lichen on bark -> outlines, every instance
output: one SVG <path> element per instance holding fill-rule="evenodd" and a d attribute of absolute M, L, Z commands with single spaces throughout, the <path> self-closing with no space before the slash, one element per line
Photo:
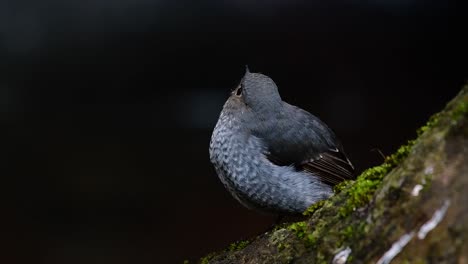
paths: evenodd
<path fill-rule="evenodd" d="M 335 188 L 336 194 L 329 199 L 312 206 L 303 214 L 307 217 L 305 221 L 280 226 L 255 238 L 251 241 L 218 253 L 213 253 L 200 260 L 201 263 L 391 263 L 455 263 L 468 260 L 468 163 L 466 159 L 468 155 L 468 86 L 464 86 L 460 92 L 441 112 L 434 115 L 427 124 L 418 130 L 418 138 L 410 141 L 386 159 L 382 165 L 366 170 L 354 181 L 345 182 Z"/>

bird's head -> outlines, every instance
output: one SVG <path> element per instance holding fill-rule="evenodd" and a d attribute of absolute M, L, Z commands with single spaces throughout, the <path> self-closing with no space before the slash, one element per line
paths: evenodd
<path fill-rule="evenodd" d="M 239 85 L 231 93 L 230 100 L 241 106 L 244 106 L 251 109 L 256 113 L 273 111 L 282 106 L 282 101 L 276 85 L 270 77 L 259 73 L 251 73 L 246 66 L 246 71 Z"/>

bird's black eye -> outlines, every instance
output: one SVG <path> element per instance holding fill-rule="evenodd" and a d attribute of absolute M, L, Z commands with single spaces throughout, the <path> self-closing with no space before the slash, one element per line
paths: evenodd
<path fill-rule="evenodd" d="M 242 92 L 243 88 L 241 84 L 237 89 L 235 93 L 237 97 L 238 96 L 241 96 L 242 94 Z"/>

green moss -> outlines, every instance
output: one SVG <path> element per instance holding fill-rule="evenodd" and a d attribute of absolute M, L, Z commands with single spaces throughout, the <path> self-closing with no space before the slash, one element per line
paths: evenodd
<path fill-rule="evenodd" d="M 351 240 L 357 239 L 362 236 L 368 231 L 368 227 L 365 221 L 361 222 L 358 222 L 353 225 L 349 225 L 342 229 L 340 233 L 342 240 L 353 241 Z"/>
<path fill-rule="evenodd" d="M 343 218 L 347 216 L 358 208 L 368 204 L 376 190 L 382 181 L 383 177 L 406 158 L 415 142 L 414 140 L 410 140 L 406 145 L 402 146 L 393 154 L 387 157 L 382 165 L 365 170 L 357 179 L 354 183 L 348 184 L 347 188 L 343 190 L 346 194 L 348 198 L 343 205 L 338 210 L 339 216 Z"/>
<path fill-rule="evenodd" d="M 456 106 L 456 108 L 452 111 L 451 116 L 452 120 L 458 121 L 456 120 L 458 120 L 462 117 L 468 114 L 468 101 L 464 101 Z"/>
<path fill-rule="evenodd" d="M 358 177 L 356 181 L 346 181 L 336 186 L 334 190 L 336 192 L 345 192 L 347 199 L 342 206 L 338 208 L 338 215 L 343 218 L 347 216 L 358 208 L 368 204 L 376 190 L 382 181 L 384 176 L 392 169 L 402 162 L 408 155 L 415 142 L 414 140 L 410 140 L 406 145 L 402 146 L 393 154 L 385 158 L 384 164 L 366 170 Z M 312 214 L 319 209 L 323 207 L 326 201 L 320 201 L 306 210 L 303 214 L 307 216 Z"/>
<path fill-rule="evenodd" d="M 429 129 L 439 122 L 440 116 L 442 114 L 438 113 L 431 116 L 426 124 L 418 129 L 417 131 L 417 135 L 419 136 L 421 135 Z"/>
<path fill-rule="evenodd" d="M 291 231 L 308 246 L 317 245 L 317 238 L 320 238 L 320 244 L 325 245 L 324 249 L 317 249 L 317 257 L 327 255 L 327 252 L 334 248 L 339 248 L 343 245 L 344 241 L 351 241 L 357 238 L 363 237 L 369 228 L 365 221 L 356 222 L 352 222 L 340 229 L 332 228 L 337 223 L 345 221 L 349 215 L 357 209 L 367 205 L 380 185 L 385 175 L 402 162 L 407 157 L 416 141 L 410 140 L 406 145 L 402 146 L 393 154 L 385 158 L 384 164 L 366 170 L 354 181 L 347 181 L 338 185 L 334 192 L 341 193 L 328 200 L 321 201 L 308 208 L 303 214 L 309 217 L 319 210 L 321 210 L 317 218 L 326 217 L 327 221 L 314 220 L 312 231 L 306 222 L 297 222 L 286 227 Z M 287 245 L 282 244 L 279 248 L 283 248 Z"/>
<path fill-rule="evenodd" d="M 450 112 L 449 116 L 452 120 L 456 121 L 460 119 L 462 117 L 467 115 L 468 113 L 468 94 L 467 96 L 466 92 L 468 89 L 468 85 L 464 85 L 466 86 L 463 88 L 461 93 L 465 93 L 464 95 L 464 99 L 460 100 L 460 101 L 453 109 L 449 110 Z M 417 135 L 419 136 L 428 130 L 439 122 L 443 112 L 441 112 L 431 116 L 428 122 L 423 126 L 417 130 Z"/>
<path fill-rule="evenodd" d="M 406 145 L 401 146 L 395 153 L 388 157 L 386 157 L 384 165 L 386 163 L 390 165 L 390 169 L 398 165 L 407 157 L 411 150 L 411 149 L 415 143 L 415 140 L 409 140 Z"/>
<path fill-rule="evenodd" d="M 316 244 L 317 240 L 317 237 L 313 235 L 315 234 L 309 233 L 303 238 L 305 238 L 305 242 L 306 246 L 310 246 Z"/>
<path fill-rule="evenodd" d="M 281 251 L 289 246 L 288 244 L 283 243 L 279 243 L 277 247 L 278 251 Z"/>
<path fill-rule="evenodd" d="M 303 214 L 305 216 L 309 216 L 313 214 L 314 212 L 323 207 L 326 201 L 324 200 L 320 200 L 322 201 L 317 202 L 304 211 Z"/>
<path fill-rule="evenodd" d="M 300 222 L 297 222 L 289 225 L 287 228 L 289 230 L 294 232 L 299 239 L 305 238 L 304 237 L 307 231 L 307 223 L 303 221 Z"/>
<path fill-rule="evenodd" d="M 304 221 L 300 222 L 297 222 L 292 224 L 287 227 L 287 229 L 295 233 L 298 238 L 302 240 L 305 244 L 306 246 L 310 246 L 314 244 L 316 241 L 314 234 L 309 232 L 307 223 Z"/>
<path fill-rule="evenodd" d="M 213 252 L 200 259 L 200 264 L 209 264 L 210 260 L 214 258 L 217 254 L 216 252 Z"/>
<path fill-rule="evenodd" d="M 276 245 L 279 252 L 290 247 L 289 243 L 287 242 L 286 241 L 290 233 L 287 228 L 280 228 L 282 229 L 273 232 L 269 238 L 269 242 L 270 241 L 272 245 Z"/>
<path fill-rule="evenodd" d="M 184 259 L 183 264 L 189 264 L 189 260 L 185 260 Z"/>
<path fill-rule="evenodd" d="M 225 249 L 221 251 L 215 252 L 210 253 L 204 257 L 200 259 L 199 263 L 202 264 L 207 264 L 216 256 L 224 252 L 233 252 L 244 249 L 244 248 L 250 244 L 250 241 L 246 240 L 242 240 L 244 241 L 237 241 L 233 243 L 232 243 Z"/>
<path fill-rule="evenodd" d="M 348 226 L 342 230 L 342 235 L 347 238 L 351 238 L 352 237 L 354 232 L 353 227 L 354 226 L 350 225 Z"/>
<path fill-rule="evenodd" d="M 349 180 L 345 181 L 344 181 L 338 184 L 333 187 L 333 190 L 335 194 L 339 193 L 343 190 L 350 186 L 351 184 L 352 186 L 353 181 Z"/>
<path fill-rule="evenodd" d="M 228 250 L 232 252 L 232 251 L 236 251 L 244 249 L 248 244 L 249 246 L 250 241 L 245 240 L 243 241 L 238 241 L 233 243 L 229 245 Z"/>

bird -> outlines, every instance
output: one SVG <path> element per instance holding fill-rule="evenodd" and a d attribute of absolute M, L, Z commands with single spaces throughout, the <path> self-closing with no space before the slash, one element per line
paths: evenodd
<path fill-rule="evenodd" d="M 343 181 L 355 179 L 354 167 L 346 154 L 342 145 L 331 129 L 317 117 L 306 111 L 282 100 L 275 82 L 269 77 L 260 73 L 251 73 L 246 66 L 245 73 L 237 87 L 233 89 L 224 105 L 212 133 L 209 149 L 210 160 L 220 180 L 233 197 L 246 207 L 253 210 L 288 215 L 300 214 L 312 205 L 333 195 L 333 186 Z"/>

